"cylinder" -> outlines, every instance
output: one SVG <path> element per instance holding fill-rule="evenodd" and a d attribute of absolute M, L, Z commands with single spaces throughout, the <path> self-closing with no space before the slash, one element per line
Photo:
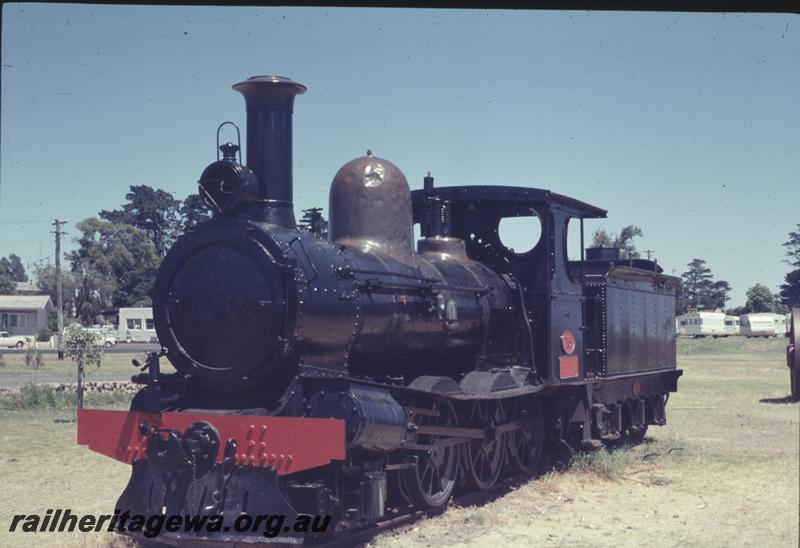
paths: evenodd
<path fill-rule="evenodd" d="M 292 115 L 295 96 L 306 91 L 306 87 L 287 78 L 278 76 L 255 76 L 233 86 L 234 90 L 239 91 L 244 96 L 247 112 L 247 139 L 246 164 L 255 174 L 259 183 L 259 197 L 260 205 L 254 219 L 295 229 L 296 224 L 293 207 L 292 156 Z"/>
<path fill-rule="evenodd" d="M 343 386 L 339 383 L 331 383 L 308 398 L 309 415 L 316 418 L 333 418 L 345 421 L 348 447 L 373 452 L 389 452 L 399 448 L 405 438 L 406 428 L 406 417 L 405 412 L 398 402 L 393 398 L 389 391 L 381 388 L 357 385 Z"/>

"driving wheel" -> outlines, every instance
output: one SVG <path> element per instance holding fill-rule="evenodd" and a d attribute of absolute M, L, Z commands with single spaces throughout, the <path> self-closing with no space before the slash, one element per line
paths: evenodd
<path fill-rule="evenodd" d="M 455 444 L 447 445 L 448 437 L 426 434 L 417 434 L 415 444 L 428 446 L 431 448 L 418 452 L 418 462 L 415 468 L 404 471 L 401 477 L 403 491 L 417 507 L 434 509 L 445 508 L 454 490 L 458 469 L 459 446 Z M 458 424 L 454 409 L 449 402 L 435 399 L 429 407 L 432 414 L 417 414 L 416 426 L 439 426 L 454 427 Z"/>
<path fill-rule="evenodd" d="M 485 440 L 472 442 L 467 445 L 467 474 L 470 484 L 479 489 L 484 490 L 488 489 L 495 484 L 500 475 L 504 461 L 505 446 L 504 435 L 495 428 L 503 423 L 504 417 L 502 405 L 499 401 L 479 400 L 473 404 L 468 423 L 477 427 L 491 427 L 495 433 Z"/>
<path fill-rule="evenodd" d="M 509 416 L 523 423 L 522 429 L 509 432 L 507 436 L 507 440 L 509 455 L 509 462 L 513 473 L 528 475 L 533 474 L 540 462 L 545 440 L 545 426 L 541 403 L 538 399 L 528 397 L 518 399 L 513 402 Z"/>

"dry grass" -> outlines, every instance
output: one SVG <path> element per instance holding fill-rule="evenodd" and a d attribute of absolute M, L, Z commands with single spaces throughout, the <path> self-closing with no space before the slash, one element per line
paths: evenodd
<path fill-rule="evenodd" d="M 91 452 L 75 443 L 76 429 L 74 409 L 42 410 L 0 411 L 0 473 L 4 482 L 3 495 L 0 499 L 0 546 L 64 545 L 93 547 L 108 546 L 112 543 L 123 547 L 126 543 L 107 533 L 9 533 L 8 528 L 13 514 L 43 514 L 49 508 L 70 508 L 73 513 L 89 513 L 102 514 L 112 512 L 114 504 L 129 478 L 129 466 Z M 116 408 L 127 408 L 122 403 Z"/>

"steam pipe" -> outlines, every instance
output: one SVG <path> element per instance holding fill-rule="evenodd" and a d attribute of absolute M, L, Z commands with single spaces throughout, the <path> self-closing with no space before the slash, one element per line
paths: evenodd
<path fill-rule="evenodd" d="M 247 138 L 246 165 L 254 172 L 259 184 L 259 206 L 253 218 L 291 228 L 297 227 L 293 208 L 292 153 L 292 115 L 295 96 L 306 91 L 306 87 L 287 78 L 276 76 L 255 76 L 232 86 L 245 97 L 247 113 Z"/>

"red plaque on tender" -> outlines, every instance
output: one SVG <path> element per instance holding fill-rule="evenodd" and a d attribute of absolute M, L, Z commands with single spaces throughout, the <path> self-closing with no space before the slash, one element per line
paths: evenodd
<path fill-rule="evenodd" d="M 560 337 L 561 339 L 561 344 L 563 351 L 567 354 L 571 354 L 575 351 L 576 347 L 576 342 L 575 338 L 573 334 L 570 330 L 565 330 Z"/>
<path fill-rule="evenodd" d="M 579 376 L 579 363 L 577 355 L 559 356 L 559 376 L 561 379 L 576 378 Z"/>

